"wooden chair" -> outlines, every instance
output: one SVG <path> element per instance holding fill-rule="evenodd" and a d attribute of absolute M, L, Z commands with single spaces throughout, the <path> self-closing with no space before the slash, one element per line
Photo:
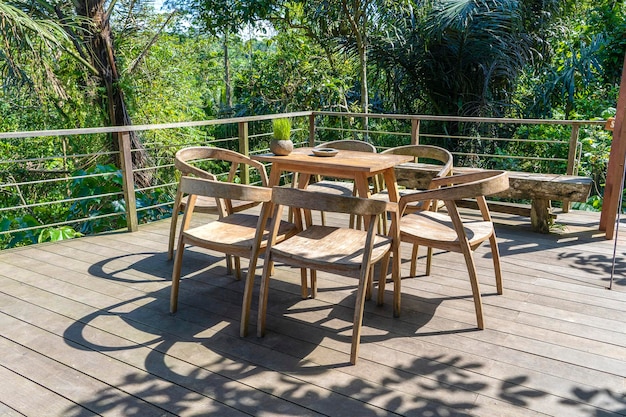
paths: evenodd
<path fill-rule="evenodd" d="M 241 165 L 250 167 L 258 172 L 263 186 L 267 187 L 268 181 L 267 173 L 263 164 L 249 158 L 242 154 L 229 150 L 212 147 L 188 147 L 178 151 L 175 156 L 175 166 L 183 176 L 192 176 L 212 180 L 218 180 L 216 175 L 193 165 L 194 161 L 224 161 L 230 164 L 230 169 L 226 181 L 233 182 Z M 176 194 L 171 220 L 168 250 L 168 259 L 172 260 L 178 217 L 179 212 L 184 211 L 187 204 L 187 198 L 179 189 Z M 216 199 L 199 196 L 194 209 L 198 212 L 212 214 L 219 214 Z M 230 212 L 239 212 L 258 205 L 258 202 L 233 200 L 225 202 Z M 230 274 L 231 263 L 229 258 L 227 265 Z M 237 274 L 239 274 L 238 262 L 236 258 Z"/>
<path fill-rule="evenodd" d="M 246 334 L 254 282 L 255 270 L 259 254 L 265 250 L 268 236 L 267 223 L 272 192 L 271 188 L 236 184 L 190 177 L 182 177 L 179 186 L 180 192 L 189 196 L 185 209 L 173 268 L 170 310 L 173 314 L 177 310 L 178 294 L 184 250 L 186 243 L 238 257 L 244 257 L 250 260 L 245 284 L 240 332 L 242 336 Z M 193 214 L 196 210 L 196 204 L 200 197 L 216 199 L 219 215 L 219 219 L 194 227 L 190 227 Z M 222 202 L 229 200 L 241 200 L 264 204 L 259 215 L 248 213 L 234 213 L 230 207 Z M 279 242 L 298 232 L 294 224 L 282 221 L 275 224 L 274 241 Z"/>
<path fill-rule="evenodd" d="M 423 245 L 448 251 L 459 252 L 463 254 L 469 275 L 475 306 L 478 328 L 484 329 L 482 305 L 473 253 L 484 241 L 489 240 L 494 267 L 498 295 L 503 293 L 502 277 L 499 254 L 495 232 L 485 197 L 505 190 L 509 187 L 508 174 L 504 171 L 484 171 L 475 173 L 436 178 L 431 181 L 433 189 L 414 193 L 403 196 L 398 203 L 400 216 L 399 229 L 400 240 L 415 245 Z M 461 219 L 455 201 L 464 198 L 475 198 L 482 214 L 482 220 L 465 221 Z M 425 202 L 439 200 L 445 203 L 447 213 L 424 210 L 406 214 L 407 205 L 417 202 Z"/>
<path fill-rule="evenodd" d="M 453 165 L 453 155 L 446 149 L 430 145 L 417 145 L 408 145 L 391 148 L 384 151 L 382 153 L 398 154 L 403 155 L 410 155 L 414 157 L 414 163 L 423 163 L 432 164 L 439 169 L 434 178 L 452 175 Z M 436 211 L 440 206 L 441 202 L 429 202 L 417 201 L 419 202 L 407 205 L 406 212 L 413 212 L 425 209 L 431 209 Z M 416 276 L 418 251 L 418 246 L 413 244 L 410 271 L 410 276 Z M 370 198 L 388 201 L 389 197 L 386 189 L 372 195 Z M 432 255 L 432 248 L 429 246 L 427 257 L 427 276 L 430 272 Z M 416 189 L 399 189 L 400 196 L 406 195 L 420 191 Z M 382 229 L 387 231 L 387 218 L 383 217 Z M 431 184 L 425 183 L 423 189 L 427 189 L 431 188 Z"/>
<path fill-rule="evenodd" d="M 329 179 L 324 179 L 321 175 L 316 177 L 316 181 L 306 188 L 311 191 L 330 193 L 330 194 L 348 196 L 356 196 L 356 191 L 353 182 Z M 316 148 L 331 148 L 341 150 L 346 150 L 364 152 L 377 153 L 376 148 L 371 144 L 367 142 L 358 140 L 338 140 L 336 141 L 326 142 L 315 147 Z M 355 227 L 355 217 L 350 215 L 350 227 Z M 324 211 L 320 213 L 322 225 L 326 222 Z"/>
<path fill-rule="evenodd" d="M 393 238 L 396 229 L 388 236 L 377 235 L 375 226 L 380 215 L 391 208 L 397 214 L 396 204 L 355 197 L 340 196 L 292 188 L 274 187 L 272 202 L 275 206 L 268 245 L 266 252 L 260 292 L 258 323 L 257 330 L 259 336 L 263 336 L 265 331 L 270 272 L 274 262 L 281 262 L 288 265 L 301 268 L 302 278 L 303 298 L 306 298 L 306 269 L 311 269 L 312 298 L 316 295 L 316 275 L 313 271 L 323 271 L 358 278 L 356 297 L 350 360 L 353 365 L 357 361 L 363 312 L 370 275 L 376 262 L 381 262 L 381 282 L 386 279 L 388 263 L 393 252 L 392 276 L 394 284 L 394 315 L 398 317 L 400 310 L 399 241 Z M 302 223 L 302 210 L 315 210 L 364 216 L 372 222 L 368 231 L 343 227 L 334 227 L 322 225 L 308 225 L 305 230 Z M 277 240 L 279 224 L 277 220 L 282 216 L 283 207 L 288 207 L 294 210 L 294 215 L 299 232 L 288 240 L 279 244 Z M 382 296 L 380 292 L 378 301 L 382 304 Z"/>
<path fill-rule="evenodd" d="M 387 149 L 381 153 L 405 155 L 409 155 L 414 157 L 414 163 L 423 163 L 436 165 L 439 169 L 434 177 L 440 177 L 452 175 L 453 167 L 453 155 L 447 150 L 440 147 L 429 145 L 407 145 Z M 371 198 L 388 201 L 388 194 L 385 189 L 371 196 Z M 407 206 L 407 212 L 422 210 L 422 203 L 420 202 Z M 399 189 L 400 197 L 418 191 L 418 189 Z M 426 183 L 423 189 L 428 189 L 430 184 Z"/>

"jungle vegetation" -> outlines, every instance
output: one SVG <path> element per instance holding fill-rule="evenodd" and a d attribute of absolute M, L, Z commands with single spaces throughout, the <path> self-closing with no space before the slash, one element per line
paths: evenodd
<path fill-rule="evenodd" d="M 166 0 L 164 4 L 148 0 L 0 0 L 0 128 L 1 132 L 172 122 L 308 110 L 554 119 L 604 119 L 614 114 L 626 45 L 626 21 L 623 2 L 578 0 L 353 0 L 238 1 L 234 0 Z M 581 132 L 584 156 L 579 173 L 593 177 L 599 186 L 587 207 L 601 207 L 602 183 L 610 148 L 610 132 Z M 104 211 L 115 212 L 123 202 L 87 201 L 64 211 L 44 210 L 1 219 L 0 230 L 9 230 L 13 225 Z M 54 167 L 77 175 L 92 172 L 110 172 L 109 183 L 90 184 L 87 179 L 75 181 L 56 193 L 63 195 L 81 195 L 116 185 L 115 160 L 107 163 Z M 50 141 L 40 140 L 29 143 L 0 142 L 3 161 L 33 157 L 53 146 Z M 83 136 L 63 145 L 81 152 L 116 151 L 117 141 L 109 137 Z M 15 182 L 38 175 L 30 166 L 8 165 L 1 168 L 1 183 Z M 37 240 L 54 239 L 62 230 L 1 239 L 4 247 Z M 133 135 L 134 164 L 140 168 L 151 156 L 145 148 L 147 139 Z M 104 222 L 65 230 L 65 234 L 90 233 L 121 225 Z M 550 135 L 551 126 L 513 132 L 522 138 Z M 134 177 L 138 185 L 150 187 L 154 179 L 147 172 Z M 443 129 L 450 134 L 469 133 L 462 124 L 448 124 Z M 144 197 L 150 201 L 166 199 L 166 192 L 157 190 Z M 14 204 L 3 190 L 3 205 Z M 157 218 L 168 214 L 159 212 L 146 216 Z M 223 134 L 217 127 L 210 136 Z"/>

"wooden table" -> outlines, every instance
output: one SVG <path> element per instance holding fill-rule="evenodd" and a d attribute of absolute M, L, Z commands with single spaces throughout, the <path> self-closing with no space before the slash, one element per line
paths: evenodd
<path fill-rule="evenodd" d="M 390 201 L 397 202 L 399 198 L 394 168 L 396 165 L 411 161 L 414 157 L 405 155 L 379 154 L 375 153 L 341 150 L 334 156 L 315 156 L 312 152 L 312 148 L 296 148 L 289 155 L 279 156 L 270 153 L 250 156 L 253 160 L 272 163 L 268 186 L 278 186 L 283 171 L 300 173 L 298 187 L 305 188 L 308 184 L 311 175 L 321 175 L 330 177 L 350 179 L 354 180 L 357 193 L 360 197 L 367 198 L 370 194 L 368 179 L 382 173 L 389 195 Z"/>

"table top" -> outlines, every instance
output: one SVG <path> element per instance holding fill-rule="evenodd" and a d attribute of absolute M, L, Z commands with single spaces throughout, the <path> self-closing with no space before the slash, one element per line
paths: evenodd
<path fill-rule="evenodd" d="M 296 148 L 288 155 L 282 156 L 278 156 L 272 153 L 267 154 L 251 155 L 252 159 L 263 162 L 268 162 L 279 165 L 281 169 L 314 174 L 324 174 L 328 175 L 342 171 L 356 172 L 372 175 L 382 172 L 399 164 L 411 161 L 414 157 L 407 155 L 400 155 L 386 154 L 341 150 L 334 156 L 315 156 L 312 151 L 313 148 L 308 147 L 306 148 Z"/>

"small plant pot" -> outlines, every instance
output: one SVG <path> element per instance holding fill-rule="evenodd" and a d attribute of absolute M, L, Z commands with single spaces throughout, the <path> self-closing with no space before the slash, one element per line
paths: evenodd
<path fill-rule="evenodd" d="M 290 139 L 282 140 L 275 139 L 271 139 L 270 144 L 270 151 L 276 155 L 280 155 L 282 156 L 290 154 L 293 150 L 294 146 L 292 141 Z"/>

